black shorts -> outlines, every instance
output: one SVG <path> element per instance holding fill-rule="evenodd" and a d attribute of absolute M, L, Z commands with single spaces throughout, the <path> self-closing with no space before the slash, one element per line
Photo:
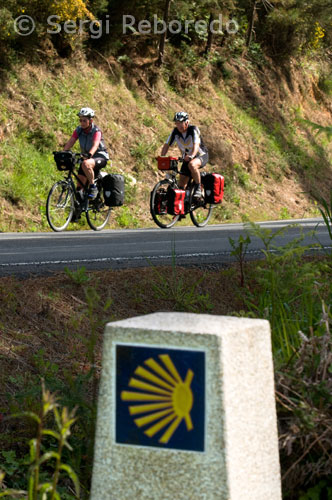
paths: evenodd
<path fill-rule="evenodd" d="M 106 166 L 108 160 L 104 157 L 94 157 L 95 163 L 94 169 L 95 175 L 98 175 L 99 171 Z M 84 172 L 83 171 L 82 166 L 80 166 L 78 172 L 78 174 L 85 176 Z"/>
<path fill-rule="evenodd" d="M 195 158 L 199 158 L 201 160 L 201 164 L 199 168 L 203 168 L 207 163 L 209 159 L 209 157 L 208 152 L 206 152 L 202 155 L 197 154 L 195 157 Z M 191 173 L 189 169 L 188 164 L 189 162 L 184 161 L 181 168 L 180 173 L 188 177 L 191 177 Z"/>

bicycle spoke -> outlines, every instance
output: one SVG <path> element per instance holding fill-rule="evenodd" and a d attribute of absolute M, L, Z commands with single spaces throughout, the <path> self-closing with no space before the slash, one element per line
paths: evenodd
<path fill-rule="evenodd" d="M 193 202 L 191 206 L 190 215 L 192 221 L 194 225 L 198 227 L 202 227 L 206 226 L 212 215 L 213 206 L 210 204 L 206 204 L 204 200 L 204 193 L 200 200 L 196 201 L 192 198 Z"/>
<path fill-rule="evenodd" d="M 193 210 L 190 214 L 192 220 L 194 224 L 198 227 L 204 227 L 208 222 L 212 214 L 212 207 L 209 205 L 205 207 L 198 207 Z"/>
<path fill-rule="evenodd" d="M 89 225 L 93 230 L 98 231 L 104 228 L 108 222 L 110 217 L 111 208 L 105 205 L 102 189 L 95 200 L 89 200 L 88 208 L 86 214 L 87 221 Z"/>

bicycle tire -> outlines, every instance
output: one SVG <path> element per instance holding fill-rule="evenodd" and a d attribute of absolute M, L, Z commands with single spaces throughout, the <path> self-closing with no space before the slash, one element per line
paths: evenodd
<path fill-rule="evenodd" d="M 180 215 L 172 215 L 167 213 L 167 212 L 160 214 L 157 213 L 155 206 L 156 197 L 157 193 L 161 190 L 166 190 L 167 192 L 168 187 L 174 185 L 169 179 L 165 179 L 158 182 L 155 186 L 151 194 L 150 201 L 150 212 L 153 219 L 156 224 L 161 228 L 169 228 L 173 226 L 179 219 Z"/>
<path fill-rule="evenodd" d="M 107 224 L 109 220 L 111 212 L 111 208 L 105 204 L 104 194 L 101 188 L 97 196 L 94 200 L 89 200 L 87 209 L 86 214 L 86 218 L 89 225 L 91 229 L 95 231 L 99 231 L 103 229 Z"/>
<path fill-rule="evenodd" d="M 201 199 L 197 202 L 193 200 L 194 187 L 192 187 L 190 195 L 190 207 L 191 205 L 190 213 L 190 217 L 193 223 L 197 227 L 205 227 L 209 221 L 211 217 L 214 206 L 210 204 L 205 203 L 204 198 L 204 192 Z"/>
<path fill-rule="evenodd" d="M 66 229 L 72 218 L 74 211 L 74 193 L 70 184 L 65 181 L 58 181 L 51 188 L 48 195 L 46 205 L 46 212 L 47 220 L 52 230 L 56 232 L 60 232 Z"/>

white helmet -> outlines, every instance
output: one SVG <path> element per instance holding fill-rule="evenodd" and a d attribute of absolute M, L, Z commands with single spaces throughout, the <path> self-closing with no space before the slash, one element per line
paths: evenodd
<path fill-rule="evenodd" d="M 89 118 L 93 118 L 95 114 L 94 110 L 88 107 L 82 107 L 78 113 L 78 116 L 88 117 Z"/>
<path fill-rule="evenodd" d="M 175 113 L 173 121 L 177 121 L 182 122 L 189 120 L 189 115 L 185 111 L 182 111 Z"/>

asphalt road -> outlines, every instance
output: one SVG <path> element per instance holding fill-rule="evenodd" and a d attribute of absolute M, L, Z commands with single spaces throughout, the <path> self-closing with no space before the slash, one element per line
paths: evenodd
<path fill-rule="evenodd" d="M 170 264 L 174 257 L 177 264 L 226 264 L 235 259 L 231 254 L 232 249 L 229 238 L 233 239 L 237 243 L 240 235 L 247 236 L 244 224 L 226 224 L 222 225 L 211 225 L 204 228 L 197 228 L 193 226 L 164 229 L 155 228 L 131 230 L 105 230 L 101 232 L 87 231 L 68 231 L 61 233 L 0 233 L 0 276 L 13 274 L 17 275 L 38 274 L 61 271 L 66 267 L 73 269 L 84 266 L 88 269 L 117 268 L 147 266 L 150 262 L 154 265 Z M 275 221 L 259 223 L 262 230 L 270 230 L 278 233 L 273 240 L 273 246 L 280 247 L 303 235 L 302 245 L 310 246 L 312 252 L 323 252 L 322 248 L 316 248 L 319 244 L 325 247 L 325 251 L 331 251 L 331 241 L 322 218 L 285 221 Z M 246 259 L 257 259 L 263 256 L 262 250 L 264 246 L 260 237 L 250 235 L 251 241 L 246 253 Z"/>

